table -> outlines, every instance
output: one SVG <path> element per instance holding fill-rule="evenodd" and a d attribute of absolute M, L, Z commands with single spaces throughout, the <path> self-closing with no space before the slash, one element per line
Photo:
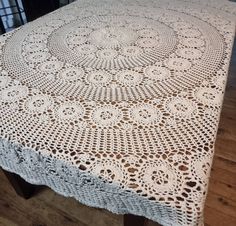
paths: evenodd
<path fill-rule="evenodd" d="M 163 225 L 202 225 L 204 207 L 209 177 L 214 151 L 214 145 L 224 93 L 235 30 L 235 3 L 226 1 L 140 0 L 119 1 L 111 0 L 80 0 L 71 4 L 8 33 L 0 38 L 1 57 L 0 98 L 1 103 L 0 112 L 1 137 L 0 142 L 0 164 L 3 169 L 18 174 L 30 183 L 46 185 L 62 195 L 76 198 L 80 202 L 90 206 L 108 209 L 114 213 L 139 215 L 158 222 Z"/>

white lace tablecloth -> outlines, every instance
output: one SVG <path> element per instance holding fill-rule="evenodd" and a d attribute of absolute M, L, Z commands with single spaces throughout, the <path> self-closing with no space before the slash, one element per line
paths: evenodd
<path fill-rule="evenodd" d="M 166 226 L 191 225 L 202 225 L 204 207 L 210 170 L 214 151 L 214 145 L 223 97 L 234 36 L 236 4 L 228 1 L 128 0 L 96 0 L 81 0 L 73 3 L 9 33 L 0 37 L 0 103 L 0 167 L 18 174 L 31 183 L 47 185 L 60 194 L 72 197 L 87 205 L 107 209 L 115 213 L 130 213 L 144 216 Z"/>

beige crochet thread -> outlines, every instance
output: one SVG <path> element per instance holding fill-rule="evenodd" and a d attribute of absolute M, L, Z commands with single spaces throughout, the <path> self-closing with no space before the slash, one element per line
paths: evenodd
<path fill-rule="evenodd" d="M 79 0 L 0 37 L 0 129 L 0 166 L 7 170 L 17 173 L 31 183 L 47 185 L 62 195 L 73 197 L 87 205 L 105 208 L 115 213 L 130 213 L 144 216 L 160 223 L 165 226 L 192 225 L 203 225 L 203 212 L 210 170 L 214 152 L 214 145 L 226 81 L 232 46 L 234 38 L 236 3 L 225 1 L 131 0 L 127 1 L 103 0 Z"/>

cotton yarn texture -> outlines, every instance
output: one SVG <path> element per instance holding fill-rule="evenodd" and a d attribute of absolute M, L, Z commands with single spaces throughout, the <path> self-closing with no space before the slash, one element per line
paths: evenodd
<path fill-rule="evenodd" d="M 0 166 L 8 171 L 15 172 L 31 183 L 47 185 L 60 194 L 75 198 L 86 205 L 103 208 L 119 214 L 130 213 L 144 216 L 166 226 L 203 225 L 203 214 L 210 170 L 214 153 L 214 145 L 224 93 L 235 30 L 236 3 L 226 1 L 130 0 L 126 1 L 108 0 L 79 0 L 0 37 L 0 130 Z"/>

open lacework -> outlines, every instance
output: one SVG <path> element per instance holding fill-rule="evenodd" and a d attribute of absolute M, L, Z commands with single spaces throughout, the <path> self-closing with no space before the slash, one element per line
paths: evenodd
<path fill-rule="evenodd" d="M 103 0 L 96 1 L 86 0 L 75 2 L 5 35 L 0 37 L 0 103 L 1 140 L 0 145 L 0 164 L 4 169 L 17 173 L 31 183 L 47 185 L 63 195 L 73 197 L 87 205 L 105 208 L 116 213 L 131 213 L 144 216 L 167 226 L 174 225 L 201 225 L 203 221 L 203 211 L 209 176 L 214 150 L 214 144 L 225 87 L 235 28 L 235 3 L 224 1 L 187 1 L 131 0 L 127 1 Z"/>

